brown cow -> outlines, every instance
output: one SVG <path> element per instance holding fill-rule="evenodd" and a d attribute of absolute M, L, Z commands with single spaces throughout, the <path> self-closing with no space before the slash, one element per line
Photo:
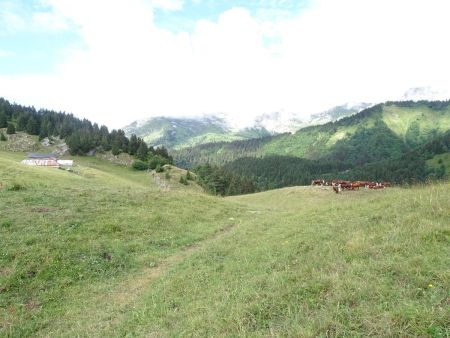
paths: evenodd
<path fill-rule="evenodd" d="M 311 184 L 313 186 L 318 185 L 322 186 L 325 185 L 325 181 L 324 180 L 320 180 L 316 179 L 317 180 L 313 180 Z"/>
<path fill-rule="evenodd" d="M 369 189 L 384 189 L 385 187 L 382 183 L 374 182 L 373 182 L 369 185 Z"/>

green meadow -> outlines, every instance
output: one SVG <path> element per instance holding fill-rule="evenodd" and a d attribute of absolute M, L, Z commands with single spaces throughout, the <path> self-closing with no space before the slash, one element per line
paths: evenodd
<path fill-rule="evenodd" d="M 55 169 L 30 167 L 19 164 L 24 154 L 0 151 L 0 337 L 123 337 L 237 336 L 326 337 L 410 336 L 427 337 L 448 337 L 450 333 L 450 182 L 375 191 L 363 190 L 334 194 L 328 189 L 316 187 L 295 187 L 230 198 L 208 196 L 192 181 L 186 186 L 179 183 L 179 176 L 184 172 L 174 167 L 159 177 L 167 182 L 169 189 L 162 189 L 153 175 L 90 157 L 75 157 L 76 166 L 73 172 Z"/>

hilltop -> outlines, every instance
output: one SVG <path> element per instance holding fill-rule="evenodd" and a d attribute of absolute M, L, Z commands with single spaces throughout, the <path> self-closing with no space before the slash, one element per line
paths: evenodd
<path fill-rule="evenodd" d="M 450 193 L 450 183 L 372 191 L 347 192 L 337 195 L 323 188 L 296 187 L 230 198 L 222 198 L 206 195 L 192 183 L 187 186 L 178 183 L 177 171 L 170 190 L 162 190 L 150 174 L 91 157 L 72 157 L 79 166 L 74 172 L 20 165 L 22 153 L 0 152 L 0 211 L 0 336 L 186 336 L 323 336 L 331 334 L 335 336 L 445 336 L 448 332 L 449 256 L 445 255 L 450 239 L 448 228 Z"/>

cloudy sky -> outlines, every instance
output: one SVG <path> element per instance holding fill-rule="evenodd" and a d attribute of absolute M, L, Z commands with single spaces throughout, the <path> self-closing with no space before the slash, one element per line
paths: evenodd
<path fill-rule="evenodd" d="M 377 102 L 399 98 L 408 88 L 427 86 L 444 91 L 450 89 L 450 48 L 448 42 L 450 1 L 446 0 L 47 0 L 0 0 L 0 95 L 18 103 L 67 111 L 111 127 L 121 127 L 134 120 L 158 115 L 189 116 L 214 113 L 227 113 L 244 123 L 256 115 L 277 111 L 293 112 L 306 116 L 346 102 Z"/>

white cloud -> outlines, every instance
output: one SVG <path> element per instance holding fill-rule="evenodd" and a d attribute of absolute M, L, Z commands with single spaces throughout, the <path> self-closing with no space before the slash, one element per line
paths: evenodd
<path fill-rule="evenodd" d="M 450 7 L 447 0 L 341 0 L 318 0 L 308 9 L 293 17 L 279 17 L 275 20 L 269 20 L 266 12 L 264 17 L 254 17 L 244 8 L 234 8 L 223 13 L 216 22 L 202 20 L 197 23 L 193 32 L 176 34 L 159 28 L 154 24 L 154 5 L 169 10 L 180 10 L 183 1 L 107 0 L 47 0 L 52 4 L 54 13 L 72 22 L 77 26 L 86 45 L 86 49 L 70 51 L 68 58 L 61 63 L 56 73 L 45 76 L 0 77 L 0 93 L 19 102 L 66 110 L 118 128 L 134 120 L 154 115 L 198 115 L 203 113 L 226 112 L 245 122 L 257 114 L 281 110 L 307 115 L 347 101 L 364 101 L 375 102 L 399 98 L 407 88 L 427 85 L 446 89 L 450 88 L 449 48 L 446 43 L 450 22 L 446 17 Z"/>
<path fill-rule="evenodd" d="M 181 10 L 183 6 L 184 2 L 183 0 L 152 0 L 152 5 L 153 7 L 162 9 L 167 10 Z"/>
<path fill-rule="evenodd" d="M 4 50 L 0 49 L 0 58 L 5 57 L 9 57 L 14 55 L 14 53 L 10 51 L 6 50 Z"/>

